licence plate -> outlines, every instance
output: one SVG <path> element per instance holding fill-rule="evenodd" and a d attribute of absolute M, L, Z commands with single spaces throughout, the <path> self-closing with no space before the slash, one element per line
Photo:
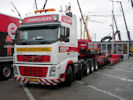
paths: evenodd
<path fill-rule="evenodd" d="M 29 81 L 32 82 L 37 82 L 39 81 L 35 78 L 29 78 Z"/>

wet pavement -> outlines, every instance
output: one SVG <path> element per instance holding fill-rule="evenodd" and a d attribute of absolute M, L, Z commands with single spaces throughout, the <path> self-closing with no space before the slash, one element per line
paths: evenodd
<path fill-rule="evenodd" d="M 65 87 L 61 85 L 55 86 L 50 86 L 32 85 L 28 85 L 24 86 L 19 84 L 19 83 L 12 79 L 11 79 L 7 81 L 0 81 L 0 100 L 133 100 L 133 58 L 128 59 L 130 60 L 125 60 L 118 63 L 114 65 L 109 65 L 85 77 L 80 81 L 75 81 L 73 82 L 71 87 Z"/>

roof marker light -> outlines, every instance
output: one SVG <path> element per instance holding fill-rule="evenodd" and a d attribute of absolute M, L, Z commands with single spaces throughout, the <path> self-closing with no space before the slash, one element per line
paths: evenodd
<path fill-rule="evenodd" d="M 55 11 L 57 10 L 53 8 L 49 8 L 51 9 L 48 9 L 36 10 L 33 12 L 38 13 L 50 11 Z"/>

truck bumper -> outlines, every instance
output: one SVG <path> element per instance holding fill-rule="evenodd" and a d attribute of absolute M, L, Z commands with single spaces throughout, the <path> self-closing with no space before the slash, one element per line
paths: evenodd
<path fill-rule="evenodd" d="M 58 85 L 56 84 L 61 83 L 65 81 L 65 77 L 56 79 L 52 79 L 38 78 L 30 78 L 24 77 L 14 76 L 14 79 L 18 81 L 19 83 L 24 84 L 34 84 L 47 85 Z"/>
<path fill-rule="evenodd" d="M 58 65 L 32 65 L 22 64 L 24 65 L 20 64 L 15 64 L 13 65 L 14 71 L 14 79 L 23 84 L 35 84 L 50 85 L 57 85 L 57 84 L 65 81 L 65 76 L 63 72 L 60 72 L 60 66 Z"/>

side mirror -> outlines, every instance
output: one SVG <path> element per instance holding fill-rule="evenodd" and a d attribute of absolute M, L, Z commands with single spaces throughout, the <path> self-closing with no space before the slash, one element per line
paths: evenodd
<path fill-rule="evenodd" d="M 70 35 L 70 29 L 68 28 L 66 28 L 66 37 L 69 37 Z"/>
<path fill-rule="evenodd" d="M 65 37 L 64 40 L 65 42 L 69 42 L 69 38 L 67 37 Z"/>

